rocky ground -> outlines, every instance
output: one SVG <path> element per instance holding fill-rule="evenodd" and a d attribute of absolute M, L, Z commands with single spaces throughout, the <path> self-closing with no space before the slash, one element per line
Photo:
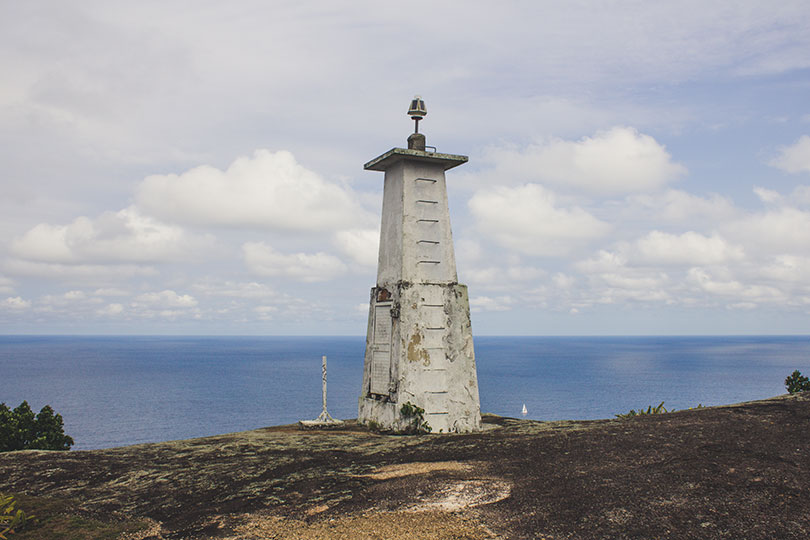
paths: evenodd
<path fill-rule="evenodd" d="M 18 534 L 20 539 L 96 538 L 161 539 L 258 539 L 281 538 L 411 539 L 562 538 L 739 539 L 810 538 L 810 396 L 801 394 L 730 406 L 690 410 L 621 420 L 542 422 L 485 416 L 489 430 L 469 435 L 390 436 L 371 433 L 350 422 L 341 430 L 303 431 L 291 425 L 206 438 L 92 451 L 60 452 L 24 451 L 0 455 L 0 491 L 18 494 L 22 506 L 39 515 L 39 521 Z"/>

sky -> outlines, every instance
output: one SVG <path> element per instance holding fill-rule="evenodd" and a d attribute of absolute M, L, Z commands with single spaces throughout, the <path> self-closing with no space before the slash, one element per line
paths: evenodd
<path fill-rule="evenodd" d="M 371 2 L 34 0 L 0 2 L 0 334 L 365 335 L 370 287 L 375 285 L 383 174 L 363 170 L 363 164 L 393 147 L 403 147 L 414 123 L 405 114 L 414 94 L 423 96 L 429 112 L 419 128 L 440 152 L 468 155 L 470 162 L 446 173 L 459 280 L 469 287 L 473 332 L 480 335 L 594 335 L 807 334 L 810 323 L 810 5 L 806 1 L 545 1 Z"/>

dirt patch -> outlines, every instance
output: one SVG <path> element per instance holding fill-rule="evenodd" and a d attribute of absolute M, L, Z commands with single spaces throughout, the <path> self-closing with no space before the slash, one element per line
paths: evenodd
<path fill-rule="evenodd" d="M 433 511 L 454 512 L 500 501 L 507 498 L 511 491 L 511 483 L 494 478 L 453 478 L 460 475 L 445 475 L 435 480 L 435 473 L 467 473 L 485 468 L 485 464 L 478 462 L 439 461 L 437 462 L 414 462 L 384 466 L 363 476 L 382 481 L 418 475 L 432 475 L 433 480 L 428 489 L 417 491 L 419 500 L 410 503 L 403 501 L 405 512 L 420 512 Z"/>
<path fill-rule="evenodd" d="M 407 509 L 411 511 L 420 511 L 433 510 L 449 512 L 453 512 L 476 507 L 501 501 L 510 496 L 512 483 L 501 480 L 493 479 L 475 479 L 449 482 L 434 493 L 425 497 L 419 502 Z"/>
<path fill-rule="evenodd" d="M 327 520 L 311 521 L 292 519 L 269 515 L 248 515 L 243 517 L 243 521 L 232 528 L 235 534 L 224 537 L 224 540 L 263 540 L 281 538 L 293 540 L 381 540 L 386 539 L 409 540 L 489 540 L 499 538 L 477 521 L 461 515 L 427 511 L 418 513 L 394 512 L 368 513 L 359 515 L 338 517 Z"/>
<path fill-rule="evenodd" d="M 317 505 L 310 508 L 305 511 L 308 516 L 312 516 L 326 511 L 329 509 L 329 506 L 324 504 L 320 504 L 322 505 Z"/>
<path fill-rule="evenodd" d="M 386 480 L 399 477 L 429 473 L 439 471 L 469 471 L 473 466 L 469 463 L 463 463 L 456 461 L 441 461 L 437 462 L 416 462 L 401 464 L 390 465 L 377 468 L 374 473 L 369 473 L 364 476 L 377 480 Z"/>
<path fill-rule="evenodd" d="M 145 523 L 144 529 L 134 532 L 125 533 L 115 540 L 151 540 L 162 539 L 162 526 L 157 521 L 146 518 L 148 519 L 144 519 Z"/>

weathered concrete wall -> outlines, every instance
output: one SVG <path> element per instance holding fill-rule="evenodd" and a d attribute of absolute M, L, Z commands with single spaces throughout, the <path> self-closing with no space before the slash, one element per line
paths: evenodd
<path fill-rule="evenodd" d="M 477 377 L 466 287 L 458 284 L 447 200 L 445 169 L 466 161 L 464 156 L 445 156 L 436 160 L 427 151 L 398 157 L 377 170 L 385 170 L 382 221 L 377 283 L 371 293 L 363 386 L 359 402 L 358 418 L 362 422 L 374 421 L 388 429 L 403 429 L 407 421 L 400 416 L 401 405 L 409 402 L 425 410 L 425 419 L 435 432 L 465 432 L 479 430 L 481 426 Z"/>
<path fill-rule="evenodd" d="M 443 165 L 418 161 L 401 160 L 386 171 L 377 280 L 378 284 L 392 284 L 402 281 L 413 283 L 457 283 L 457 277 L 448 206 L 445 175 Z"/>
<path fill-rule="evenodd" d="M 403 202 L 404 189 L 403 182 L 404 168 L 401 161 L 385 172 L 385 184 L 383 196 L 383 205 L 378 262 L 377 283 L 394 283 L 400 280 L 403 255 L 403 221 L 402 216 L 404 215 Z"/>
<path fill-rule="evenodd" d="M 366 366 L 359 408 L 359 419 L 364 422 L 372 419 L 390 430 L 406 427 L 399 415 L 402 405 L 409 402 L 424 409 L 426 420 L 434 432 L 466 432 L 479 430 L 481 426 L 475 359 L 466 286 L 457 284 L 401 284 L 392 290 L 381 288 L 373 289 L 367 338 Z M 390 350 L 385 344 L 390 323 Z M 399 311 L 399 317 L 390 317 L 391 309 Z"/>

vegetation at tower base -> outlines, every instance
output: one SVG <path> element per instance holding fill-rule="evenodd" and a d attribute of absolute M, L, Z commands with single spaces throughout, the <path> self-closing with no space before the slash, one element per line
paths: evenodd
<path fill-rule="evenodd" d="M 402 421 L 398 422 L 398 427 L 392 428 L 385 428 L 382 424 L 372 419 L 362 422 L 370 432 L 385 435 L 417 435 L 428 434 L 432 432 L 432 428 L 424 418 L 425 410 L 421 407 L 414 405 L 409 401 L 401 406 L 400 411 Z"/>
<path fill-rule="evenodd" d="M 62 416 L 58 414 L 47 404 L 38 414 L 34 414 L 27 401 L 23 401 L 19 406 L 12 410 L 4 403 L 0 403 L 0 452 L 23 450 L 69 450 L 74 443 L 73 439 L 65 434 Z"/>
<path fill-rule="evenodd" d="M 18 532 L 19 540 L 125 538 L 129 540 L 256 540 L 268 538 L 317 538 L 455 540 L 562 538 L 582 540 L 657 538 L 661 540 L 744 538 L 748 540 L 810 539 L 810 392 L 739 404 L 638 416 L 629 421 L 617 419 L 544 422 L 485 415 L 483 432 L 402 437 L 375 433 L 349 420 L 341 429 L 301 430 L 296 426 L 279 426 L 197 439 L 79 452 L 20 451 L 0 454 L 0 475 L 3 493 L 16 495 L 25 511 L 38 515 L 39 521 Z M 134 535 L 99 534 L 104 531 L 141 531 Z"/>
<path fill-rule="evenodd" d="M 784 380 L 786 388 L 791 395 L 796 393 L 810 390 L 810 380 L 808 377 L 804 376 L 797 370 L 796 370 Z"/>
<path fill-rule="evenodd" d="M 414 405 L 409 401 L 402 405 L 400 412 L 407 422 L 407 427 L 402 431 L 405 433 L 415 434 L 422 433 L 430 433 L 433 429 L 424 418 L 425 409 Z"/>

